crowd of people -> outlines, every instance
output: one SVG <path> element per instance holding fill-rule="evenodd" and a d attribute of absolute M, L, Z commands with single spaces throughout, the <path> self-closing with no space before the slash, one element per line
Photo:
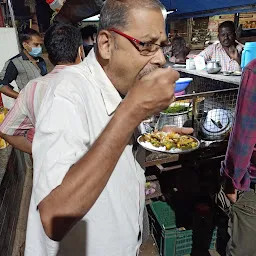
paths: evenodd
<path fill-rule="evenodd" d="M 175 83 L 179 76 L 178 72 L 170 68 L 162 69 L 166 61 L 163 50 L 167 40 L 163 11 L 165 7 L 157 0 L 126 0 L 120 1 L 106 0 L 101 11 L 98 29 L 92 26 L 80 30 L 70 25 L 62 24 L 53 24 L 45 34 L 44 44 L 54 69 L 48 75 L 45 62 L 40 56 L 42 49 L 42 38 L 38 32 L 31 30 L 21 36 L 22 52 L 8 61 L 0 75 L 0 92 L 16 99 L 14 107 L 10 110 L 0 128 L 0 136 L 17 148 L 32 155 L 33 159 L 33 187 L 29 211 L 26 239 L 25 256 L 66 255 L 110 256 L 119 255 L 131 256 L 138 255 L 142 241 L 143 217 L 145 202 L 145 176 L 143 167 L 144 151 L 136 146 L 137 127 L 144 119 L 165 109 L 175 100 L 174 93 Z M 231 237 L 226 254 L 231 256 L 255 255 L 255 247 L 252 239 L 256 232 L 255 212 L 256 208 L 254 153 L 256 115 L 254 106 L 255 102 L 256 61 L 252 61 L 244 70 L 236 110 L 236 116 L 225 160 L 222 164 L 223 190 L 230 203 L 230 233 Z M 219 43 L 211 45 L 199 54 L 206 60 L 219 59 L 223 68 L 234 70 L 240 69 L 241 46 L 236 40 L 233 22 L 223 22 L 219 28 Z M 168 53 L 171 60 L 176 63 L 184 63 L 190 50 L 184 39 L 177 35 L 173 40 Z M 166 126 L 164 131 L 173 131 L 188 134 L 194 131 L 189 128 L 175 128 Z M 10 83 L 15 80 L 21 92 L 14 92 Z"/>

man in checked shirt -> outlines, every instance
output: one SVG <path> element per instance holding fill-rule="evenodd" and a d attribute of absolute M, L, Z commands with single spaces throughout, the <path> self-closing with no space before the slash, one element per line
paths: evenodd
<path fill-rule="evenodd" d="M 256 246 L 255 242 L 256 232 L 256 153 L 255 149 L 256 141 L 256 58 L 244 69 L 237 104 L 234 124 L 230 138 L 225 160 L 222 164 L 221 170 L 224 180 L 224 191 L 232 204 L 231 209 L 231 215 L 229 225 L 229 233 L 231 237 L 227 249 L 227 256 L 256 256 Z M 238 191 L 243 191 L 243 193 L 239 193 L 238 197 Z"/>
<path fill-rule="evenodd" d="M 221 23 L 218 29 L 218 33 L 219 43 L 210 45 L 203 51 L 198 55 L 204 57 L 205 63 L 212 60 L 219 61 L 222 69 L 222 71 L 241 71 L 240 65 L 241 61 L 241 54 L 243 47 L 236 39 L 235 27 L 234 22 L 230 21 L 226 21 Z"/>

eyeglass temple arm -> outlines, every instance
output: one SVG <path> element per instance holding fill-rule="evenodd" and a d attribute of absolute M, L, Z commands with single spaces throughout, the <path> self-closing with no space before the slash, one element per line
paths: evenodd
<path fill-rule="evenodd" d="M 134 42 L 143 46 L 146 44 L 142 42 L 141 41 L 134 38 L 116 29 L 112 28 L 111 28 L 107 30 L 112 31 L 128 39 L 129 40 Z"/>

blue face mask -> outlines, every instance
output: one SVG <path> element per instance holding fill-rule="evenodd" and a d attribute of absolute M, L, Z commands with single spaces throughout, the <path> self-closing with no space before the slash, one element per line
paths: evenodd
<path fill-rule="evenodd" d="M 34 57 L 39 57 L 41 55 L 42 51 L 42 47 L 40 46 L 38 47 L 32 47 L 31 53 L 30 51 L 29 54 Z"/>

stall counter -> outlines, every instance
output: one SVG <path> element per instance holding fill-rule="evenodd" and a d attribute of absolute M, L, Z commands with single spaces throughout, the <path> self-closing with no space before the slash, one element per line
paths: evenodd
<path fill-rule="evenodd" d="M 186 73 L 189 74 L 206 78 L 231 84 L 239 85 L 241 80 L 241 76 L 226 76 L 220 73 L 218 74 L 209 74 L 204 70 L 200 71 L 194 70 L 189 70 L 185 68 L 173 68 L 176 70 L 180 72 Z"/>

